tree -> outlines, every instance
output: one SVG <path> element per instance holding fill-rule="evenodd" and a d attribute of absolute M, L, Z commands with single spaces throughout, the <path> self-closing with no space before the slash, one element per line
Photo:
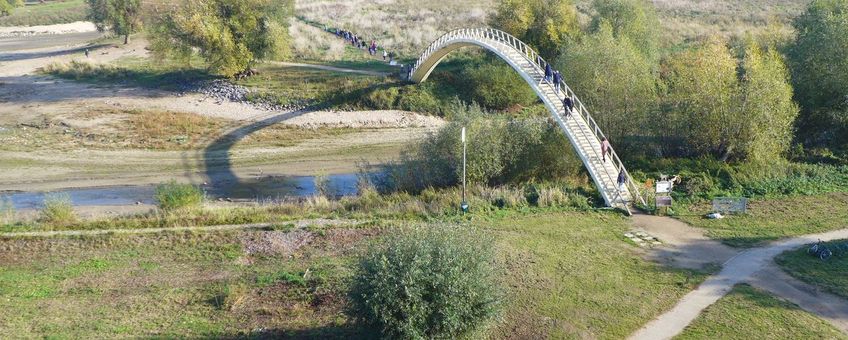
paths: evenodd
<path fill-rule="evenodd" d="M 556 58 L 562 44 L 575 37 L 580 32 L 576 9 L 571 0 L 502 0 L 490 21 L 492 26 L 510 33 L 531 46 L 545 58 L 552 61 Z"/>
<path fill-rule="evenodd" d="M 24 5 L 24 1 L 22 0 L 0 0 L 0 16 L 3 16 L 10 15 L 12 10 L 17 7 L 25 6 Z"/>
<path fill-rule="evenodd" d="M 698 46 L 671 56 L 667 62 L 664 77 L 667 90 L 664 103 L 667 107 L 662 124 L 672 128 L 676 135 L 683 137 L 689 155 L 712 153 L 726 160 L 740 146 L 739 137 L 743 129 L 741 115 L 738 105 L 739 84 L 736 71 L 737 62 L 724 42 L 718 38 L 713 37 Z"/>
<path fill-rule="evenodd" d="M 103 32 L 107 30 L 119 36 L 124 36 L 124 44 L 128 44 L 130 34 L 135 33 L 141 29 L 142 25 L 140 16 L 141 10 L 141 0 L 87 0 L 89 7 L 89 12 L 88 17 L 96 26 L 99 31 Z"/>
<path fill-rule="evenodd" d="M 658 58 L 660 24 L 653 5 L 643 0 L 595 0 L 593 4 L 597 13 L 593 18 L 589 28 L 591 32 L 599 31 L 603 22 L 609 23 L 614 37 L 626 37 L 649 59 L 654 60 Z"/>
<path fill-rule="evenodd" d="M 509 66 L 499 60 L 485 62 L 481 65 L 470 68 L 464 71 L 465 77 L 468 81 L 471 94 L 474 101 L 489 109 L 502 110 L 508 109 L 511 105 L 530 106 L 539 100 L 536 94 L 520 75 Z"/>
<path fill-rule="evenodd" d="M 800 109 L 793 100 L 793 89 L 789 81 L 789 72 L 780 53 L 773 47 L 763 49 L 757 45 L 752 43 L 747 48 L 743 62 L 742 99 L 741 106 L 745 121 L 745 127 L 741 137 L 744 141 L 742 152 L 747 160 L 762 163 L 773 161 L 780 158 L 787 150 L 792 139 L 792 127 Z"/>
<path fill-rule="evenodd" d="M 792 71 L 792 81 L 796 90 L 795 95 L 803 110 L 799 123 L 799 129 L 809 142 L 834 144 L 834 142 L 848 144 L 848 78 L 848 14 L 848 0 L 815 0 L 809 4 L 805 13 L 795 19 L 794 26 L 797 32 L 797 38 L 789 53 L 789 59 Z"/>
<path fill-rule="evenodd" d="M 151 30 L 153 51 L 159 58 L 176 57 L 188 60 L 195 50 L 207 61 L 209 68 L 220 75 L 233 76 L 249 69 L 250 65 L 259 59 L 283 54 L 286 43 L 286 32 L 284 27 L 279 24 L 280 4 L 264 0 L 231 1 L 225 0 L 191 0 L 157 15 L 159 19 Z"/>
<path fill-rule="evenodd" d="M 658 98 L 657 94 L 656 77 L 653 71 L 657 67 L 625 36 L 614 37 L 614 28 L 606 21 L 602 21 L 594 34 L 586 37 L 575 45 L 565 48 L 558 64 L 558 69 L 562 70 L 565 79 L 591 111 L 597 113 L 593 115 L 607 136 L 619 142 L 625 137 L 645 134 L 649 115 L 654 109 Z"/>

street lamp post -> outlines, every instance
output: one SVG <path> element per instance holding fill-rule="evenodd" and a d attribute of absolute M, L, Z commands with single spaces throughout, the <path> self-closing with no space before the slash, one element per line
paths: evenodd
<path fill-rule="evenodd" d="M 462 191 L 462 197 L 461 208 L 464 213 L 467 212 L 469 207 L 466 200 L 466 153 L 467 149 L 466 136 L 466 130 L 464 126 L 461 131 L 461 141 L 463 145 L 463 160 Z"/>

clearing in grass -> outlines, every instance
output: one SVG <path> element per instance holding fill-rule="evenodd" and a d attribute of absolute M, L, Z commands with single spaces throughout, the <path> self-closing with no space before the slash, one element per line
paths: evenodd
<path fill-rule="evenodd" d="M 675 339 L 832 339 L 848 339 L 846 335 L 842 333 L 831 325 L 793 304 L 777 298 L 748 285 L 736 285 L 730 293 L 708 308 Z"/>
<path fill-rule="evenodd" d="M 848 299 L 848 240 L 838 240 L 830 242 L 824 243 L 824 246 L 831 250 L 835 255 L 824 261 L 808 253 L 809 244 L 798 249 L 786 252 L 776 257 L 775 261 L 783 270 L 792 276 L 800 280 L 829 292 L 843 297 Z"/>

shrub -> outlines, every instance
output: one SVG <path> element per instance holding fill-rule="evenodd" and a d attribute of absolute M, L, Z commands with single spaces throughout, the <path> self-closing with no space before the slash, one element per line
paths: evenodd
<path fill-rule="evenodd" d="M 60 225 L 67 225 L 76 221 L 77 219 L 76 213 L 74 212 L 71 200 L 69 194 L 47 194 L 44 201 L 44 206 L 41 211 L 40 220 L 45 223 Z"/>
<path fill-rule="evenodd" d="M 398 108 L 402 110 L 435 114 L 439 113 L 440 105 L 441 104 L 438 99 L 434 96 L 429 87 L 415 86 L 407 86 L 403 90 L 397 103 Z"/>
<path fill-rule="evenodd" d="M 366 100 L 367 105 L 375 109 L 393 109 L 397 100 L 399 95 L 399 91 L 397 87 L 390 87 L 388 88 L 375 90 L 367 95 Z"/>
<path fill-rule="evenodd" d="M 571 145 L 554 123 L 543 119 L 510 119 L 489 116 L 478 106 L 464 104 L 455 99 L 449 106 L 449 116 L 456 117 L 436 133 L 412 144 L 403 153 L 399 161 L 387 165 L 384 170 L 385 177 L 383 181 L 373 181 L 380 191 L 404 191 L 415 193 L 429 187 L 445 187 L 458 184 L 462 177 L 462 144 L 460 140 L 460 129 L 466 126 L 468 139 L 467 158 L 467 183 L 493 185 L 513 184 L 531 181 L 553 181 L 577 175 L 584 171 L 582 164 L 573 152 Z"/>
<path fill-rule="evenodd" d="M 493 263 L 494 255 L 491 238 L 470 231 L 445 227 L 411 229 L 386 237 L 383 241 L 372 246 L 361 258 L 350 289 L 350 315 L 367 328 L 388 338 L 418 339 L 433 338 L 453 338 L 467 336 L 482 329 L 498 312 L 500 305 L 500 294 L 495 282 Z"/>
<path fill-rule="evenodd" d="M 155 198 L 160 209 L 169 210 L 198 206 L 203 200 L 205 195 L 200 189 L 193 185 L 189 184 L 181 184 L 171 179 L 171 181 L 157 185 L 155 192 Z"/>
<path fill-rule="evenodd" d="M 330 187 L 329 177 L 324 173 L 319 173 L 314 176 L 315 195 L 323 197 L 327 197 L 331 194 Z"/>
<path fill-rule="evenodd" d="M 5 224 L 11 224 L 16 216 L 16 212 L 14 206 L 10 198 L 3 196 L 5 197 L 0 197 L 0 225 Z"/>
<path fill-rule="evenodd" d="M 476 67 L 472 68 L 465 72 L 468 80 L 472 95 L 473 100 L 479 103 L 488 109 L 503 110 L 515 105 L 522 106 L 530 106 L 539 99 L 527 83 L 509 66 L 505 64 L 486 63 Z"/>

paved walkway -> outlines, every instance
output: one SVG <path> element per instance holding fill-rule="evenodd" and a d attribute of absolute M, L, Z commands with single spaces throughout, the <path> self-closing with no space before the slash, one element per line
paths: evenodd
<path fill-rule="evenodd" d="M 798 237 L 776 242 L 764 247 L 751 249 L 739 252 L 716 241 L 707 239 L 697 229 L 670 218 L 640 215 L 634 217 L 634 226 L 645 229 L 670 245 L 672 250 L 659 250 L 656 256 L 663 260 L 663 252 L 667 252 L 666 257 L 676 254 L 682 257 L 679 266 L 693 268 L 727 256 L 734 252 L 738 252 L 725 261 L 720 272 L 708 278 L 698 288 L 686 295 L 669 311 L 650 322 L 632 335 L 629 339 L 669 339 L 681 333 L 706 308 L 725 295 L 738 283 L 747 282 L 767 290 L 797 304 L 804 309 L 822 317 L 844 331 L 848 331 L 845 323 L 848 318 L 848 303 L 842 299 L 810 292 L 811 288 L 807 285 L 791 278 L 773 264 L 773 258 L 781 253 L 821 239 L 825 241 L 848 238 L 848 229 Z M 670 232 L 674 228 L 683 228 L 675 235 Z M 822 297 L 836 301 L 821 302 Z"/>

